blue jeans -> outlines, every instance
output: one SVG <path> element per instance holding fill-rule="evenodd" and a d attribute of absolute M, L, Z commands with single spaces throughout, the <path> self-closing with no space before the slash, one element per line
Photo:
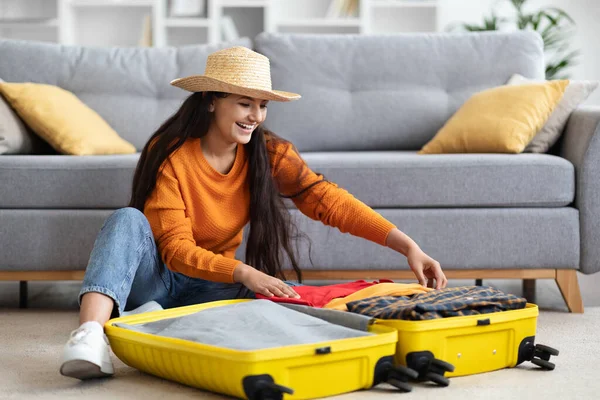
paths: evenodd
<path fill-rule="evenodd" d="M 107 218 L 96 239 L 85 274 L 82 288 L 79 294 L 79 304 L 84 293 L 99 292 L 113 299 L 115 303 L 112 317 L 118 316 L 147 302 L 154 300 L 164 308 L 170 308 L 214 301 L 239 298 L 240 290 L 245 288 L 239 283 L 229 284 L 194 278 L 169 270 L 162 261 L 154 240 L 150 225 L 144 214 L 135 208 L 128 207 L 117 210 Z M 254 293 L 244 289 L 241 293 L 246 298 L 254 298 Z M 294 285 L 291 281 L 286 283 Z"/>

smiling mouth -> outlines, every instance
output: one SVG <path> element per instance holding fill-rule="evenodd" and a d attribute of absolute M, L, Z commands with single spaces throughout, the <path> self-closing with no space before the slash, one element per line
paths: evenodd
<path fill-rule="evenodd" d="M 256 125 L 251 125 L 241 124 L 236 122 L 236 125 L 246 132 L 252 132 Z"/>

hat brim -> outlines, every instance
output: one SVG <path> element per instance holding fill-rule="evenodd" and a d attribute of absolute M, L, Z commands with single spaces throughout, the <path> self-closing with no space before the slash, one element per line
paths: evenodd
<path fill-rule="evenodd" d="M 302 97 L 299 94 L 277 90 L 268 90 L 254 89 L 235 85 L 212 78 L 201 75 L 195 75 L 173 80 L 170 85 L 172 85 L 191 92 L 198 92 L 213 91 L 237 94 L 259 99 L 264 100 L 283 101 L 283 102 L 296 100 Z"/>

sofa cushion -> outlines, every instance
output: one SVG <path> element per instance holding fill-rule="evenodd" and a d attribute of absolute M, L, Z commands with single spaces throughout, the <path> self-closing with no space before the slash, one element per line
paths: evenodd
<path fill-rule="evenodd" d="M 293 141 L 300 151 L 376 150 L 418 150 L 429 140 L 471 95 L 482 90 L 505 84 L 513 74 L 518 73 L 529 78 L 544 79 L 543 41 L 536 32 L 510 32 L 444 33 L 437 34 L 417 33 L 390 35 L 307 35 L 262 33 L 255 38 L 255 50 L 270 58 L 273 86 L 303 95 L 299 101 L 284 104 L 270 103 L 266 125 L 275 132 Z"/>
<path fill-rule="evenodd" d="M 374 208 L 443 207 L 558 207 L 567 205 L 574 200 L 574 170 L 572 164 L 559 157 L 543 154 L 522 154 L 516 155 L 496 154 L 438 155 L 421 156 L 413 152 L 320 152 L 302 154 L 309 167 L 345 189 L 367 204 Z M 11 190 L 0 190 L 0 208 L 81 208 L 117 208 L 126 206 L 129 200 L 132 178 L 140 154 L 111 156 L 0 156 L 0 182 Z"/>
<path fill-rule="evenodd" d="M 541 154 L 467 154 L 419 155 L 414 152 L 322 152 L 303 154 L 303 158 L 313 170 L 324 174 L 326 179 L 336 183 L 370 206 L 379 208 L 414 207 L 555 207 L 568 205 L 573 201 L 575 186 L 574 166 L 565 159 L 556 156 Z"/>
<path fill-rule="evenodd" d="M 120 136 L 140 150 L 152 134 L 181 104 L 190 93 L 170 85 L 171 80 L 184 76 L 203 73 L 208 55 L 216 50 L 236 45 L 251 47 L 251 40 L 246 37 L 231 42 L 208 45 L 193 45 L 178 47 L 146 48 L 132 47 L 113 48 L 70 46 L 41 42 L 13 40 L 0 40 L 0 76 L 7 82 L 24 82 L 43 83 L 58 86 L 73 93 L 83 102 L 102 117 Z"/>
<path fill-rule="evenodd" d="M 419 244 L 427 254 L 439 261 L 445 269 L 577 268 L 580 258 L 578 210 L 570 207 L 561 208 L 457 209 L 452 210 L 436 209 L 381 209 L 382 215 L 398 226 Z M 0 210 L 0 242 L 3 246 L 0 252 L 0 271 L 85 270 L 99 230 L 113 210 Z M 299 228 L 310 236 L 312 257 L 315 269 L 353 270 L 376 269 L 409 269 L 405 257 L 390 249 L 385 249 L 375 243 L 345 234 L 305 217 L 295 210 L 291 213 L 296 218 Z M 302 239 L 299 243 L 299 264 L 304 269 L 311 269 L 308 243 Z M 246 239 L 236 251 L 236 258 L 244 260 Z M 285 263 L 290 267 L 286 256 Z"/>
<path fill-rule="evenodd" d="M 139 153 L 123 155 L 70 156 L 64 155 L 3 155 L 0 159 L 0 181 L 2 185 L 10 190 L 0 190 L 0 208 L 83 209 L 105 208 L 112 209 L 126 206 L 129 201 L 133 176 L 139 157 Z"/>
<path fill-rule="evenodd" d="M 569 207 L 555 208 L 505 208 L 483 209 L 470 208 L 454 209 L 380 209 L 382 215 L 396 225 L 417 243 L 430 256 L 439 261 L 444 269 L 531 269 L 542 268 L 577 269 L 580 260 L 579 229 L 579 213 L 577 209 Z M 304 239 L 299 242 L 299 265 L 304 269 L 312 269 L 311 260 L 314 264 L 314 269 L 353 270 L 378 269 L 387 270 L 409 270 L 406 258 L 391 249 L 383 249 L 378 244 L 346 234 L 304 217 L 296 210 L 292 210 L 299 229 L 309 235 L 311 246 Z M 236 254 L 238 260 L 245 261 L 246 236 Z M 27 252 L 27 241 L 17 246 Z M 291 266 L 286 257 L 286 268 Z M 312 257 L 308 258 L 310 249 Z"/>

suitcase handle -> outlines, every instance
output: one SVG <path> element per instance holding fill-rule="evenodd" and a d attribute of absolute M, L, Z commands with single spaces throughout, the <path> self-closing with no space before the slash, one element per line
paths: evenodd
<path fill-rule="evenodd" d="M 329 346 L 327 346 L 325 347 L 316 348 L 315 350 L 315 354 L 318 355 L 330 354 L 331 352 L 331 347 Z"/>

